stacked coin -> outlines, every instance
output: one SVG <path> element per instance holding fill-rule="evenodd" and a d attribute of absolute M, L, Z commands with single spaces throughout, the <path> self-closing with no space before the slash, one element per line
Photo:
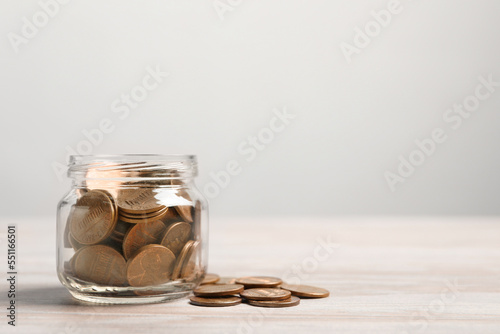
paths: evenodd
<path fill-rule="evenodd" d="M 188 194 L 180 191 L 176 197 L 183 199 L 180 205 L 167 205 L 158 203 L 156 195 L 162 191 L 151 184 L 140 186 L 136 183 L 134 187 L 120 188 L 109 191 L 98 189 L 85 189 L 71 210 L 64 233 L 64 247 L 75 249 L 75 253 L 66 266 L 69 275 L 89 283 L 110 286 L 128 286 L 137 287 L 154 286 L 178 279 L 193 280 L 202 273 L 197 264 L 200 242 L 196 239 L 198 226 L 192 226 L 199 223 L 201 209 L 187 204 L 191 202 Z"/>
<path fill-rule="evenodd" d="M 253 306 L 278 308 L 279 307 L 287 307 L 299 305 L 301 298 L 323 298 L 329 296 L 329 291 L 324 289 L 306 285 L 292 285 L 284 283 L 281 279 L 275 277 L 261 276 L 253 276 L 237 278 L 225 277 L 221 278 L 216 274 L 207 274 L 199 287 L 193 291 L 194 296 L 190 298 L 190 303 L 194 305 L 201 306 L 217 307 L 238 305 L 243 301 Z"/>

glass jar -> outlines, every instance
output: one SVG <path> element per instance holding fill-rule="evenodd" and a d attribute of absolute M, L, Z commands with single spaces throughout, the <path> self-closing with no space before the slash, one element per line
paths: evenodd
<path fill-rule="evenodd" d="M 208 217 L 207 202 L 194 183 L 197 172 L 196 156 L 187 155 L 115 155 L 111 156 L 70 156 L 68 175 L 72 180 L 72 188 L 59 203 L 57 217 L 57 270 L 59 279 L 75 298 L 86 301 L 104 303 L 142 303 L 159 302 L 188 295 L 201 281 L 206 273 L 208 244 Z"/>

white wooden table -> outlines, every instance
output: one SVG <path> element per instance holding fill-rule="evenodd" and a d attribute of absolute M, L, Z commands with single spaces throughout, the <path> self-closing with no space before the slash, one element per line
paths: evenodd
<path fill-rule="evenodd" d="M 223 276 L 270 275 L 330 289 L 332 295 L 327 299 L 304 300 L 296 307 L 280 309 L 257 308 L 247 305 L 223 308 L 206 308 L 189 305 L 187 299 L 161 304 L 125 306 L 89 306 L 76 302 L 57 280 L 55 269 L 55 224 L 53 219 L 2 219 L 0 242 L 3 257 L 2 276 L 6 277 L 6 225 L 17 224 L 19 256 L 18 274 L 17 319 L 15 328 L 7 325 L 7 286 L 5 278 L 1 279 L 0 320 L 0 333 L 159 333 L 427 333 L 500 333 L 500 218 L 448 218 L 275 218 L 215 219 L 211 220 L 209 271 Z"/>

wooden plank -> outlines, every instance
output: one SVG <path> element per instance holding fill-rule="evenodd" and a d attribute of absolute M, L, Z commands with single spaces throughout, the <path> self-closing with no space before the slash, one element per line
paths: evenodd
<path fill-rule="evenodd" d="M 300 306 L 283 309 L 266 309 L 243 305 L 225 308 L 206 308 L 189 305 L 186 299 L 156 305 L 112 306 L 88 305 L 74 301 L 58 281 L 55 272 L 55 222 L 51 219 L 3 219 L 0 234 L 0 249 L 6 249 L 6 225 L 13 223 L 18 225 L 19 271 L 18 319 L 16 328 L 7 325 L 6 317 L 2 316 L 1 333 L 121 333 L 135 332 L 162 333 L 321 333 L 500 333 L 500 222 L 498 218 L 405 218 L 249 218 L 219 219 L 211 221 L 209 270 L 225 276 L 239 276 L 257 274 L 279 276 L 287 280 L 324 287 L 331 291 L 331 298 L 303 301 Z M 0 308 L 7 307 L 6 282 L 3 278 Z"/>

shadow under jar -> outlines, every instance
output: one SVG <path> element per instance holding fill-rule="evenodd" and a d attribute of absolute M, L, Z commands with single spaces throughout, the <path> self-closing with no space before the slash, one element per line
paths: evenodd
<path fill-rule="evenodd" d="M 187 155 L 118 155 L 114 156 L 70 156 L 68 175 L 72 180 L 72 188 L 59 203 L 57 217 L 57 270 L 59 279 L 75 298 L 89 302 L 123 304 L 160 302 L 186 296 L 200 283 L 206 272 L 208 244 L 208 217 L 207 202 L 195 185 L 193 180 L 197 175 L 196 157 Z"/>

